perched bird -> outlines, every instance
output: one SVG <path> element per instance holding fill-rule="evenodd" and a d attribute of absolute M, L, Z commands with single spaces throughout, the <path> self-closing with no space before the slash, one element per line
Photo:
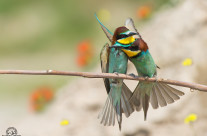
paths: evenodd
<path fill-rule="evenodd" d="M 127 19 L 126 22 L 125 26 L 117 28 L 117 29 L 121 32 L 116 35 L 116 41 L 114 45 L 111 47 L 120 48 L 121 48 L 127 55 L 129 59 L 134 65 L 135 66 L 139 76 L 141 76 L 147 78 L 156 77 L 157 73 L 157 68 L 158 68 L 153 59 L 149 51 L 148 45 L 146 43 L 142 38 L 140 34 L 139 34 L 134 26 L 133 20 L 131 19 Z M 140 81 L 136 87 L 130 100 L 135 106 L 137 111 L 140 111 L 143 107 L 144 115 L 144 119 L 146 120 L 149 103 L 150 102 L 153 108 L 156 109 L 160 106 L 162 107 L 174 102 L 176 100 L 180 99 L 179 95 L 180 96 L 184 95 L 184 93 L 164 83 L 154 82 Z M 136 37 L 135 40 L 130 40 L 134 38 L 128 38 L 132 36 L 131 35 L 121 36 L 120 35 L 126 32 L 130 34 L 129 29 L 132 33 L 136 33 Z"/>
<path fill-rule="evenodd" d="M 130 90 L 125 84 L 122 79 L 111 79 L 105 78 L 104 81 L 105 87 L 108 94 L 108 97 L 106 101 L 105 105 L 103 109 L 99 114 L 99 118 L 101 118 L 101 122 L 102 124 L 110 126 L 115 124 L 115 119 L 116 117 L 119 125 L 119 129 L 121 130 L 122 117 L 122 113 L 124 113 L 126 117 L 129 117 L 130 115 L 134 110 L 134 109 L 133 105 L 129 102 L 129 98 L 132 96 L 132 92 Z M 126 73 L 127 69 L 128 58 L 126 54 L 120 49 L 112 48 L 110 48 L 109 44 L 106 44 L 103 48 L 100 55 L 101 64 L 102 72 L 105 73 Z M 97 15 L 96 17 L 109 40 L 113 43 L 113 34 L 98 20 Z"/>

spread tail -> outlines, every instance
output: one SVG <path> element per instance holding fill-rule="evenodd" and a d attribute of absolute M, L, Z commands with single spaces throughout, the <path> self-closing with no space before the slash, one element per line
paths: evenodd
<path fill-rule="evenodd" d="M 116 117 L 119 125 L 119 129 L 121 130 L 122 118 L 122 113 L 124 113 L 126 117 L 129 117 L 132 112 L 134 111 L 133 105 L 129 102 L 129 99 L 132 95 L 132 93 L 127 86 L 123 83 L 123 85 L 121 93 L 121 97 L 120 102 L 117 102 L 114 106 L 114 101 L 112 95 L 112 90 L 109 92 L 108 97 L 106 101 L 105 105 L 101 112 L 99 113 L 98 117 L 101 121 L 100 123 L 104 125 L 105 126 L 114 126 L 115 124 L 115 119 Z"/>
<path fill-rule="evenodd" d="M 185 95 L 184 94 L 184 93 L 166 84 L 162 83 L 154 83 L 154 84 L 150 97 L 150 102 L 153 108 L 156 109 L 160 106 L 161 107 L 163 107 L 167 105 L 168 104 L 170 104 L 177 100 L 181 99 L 180 98 L 179 96 Z"/>
<path fill-rule="evenodd" d="M 151 82 L 150 84 L 146 82 L 139 82 L 139 83 L 135 89 L 135 91 L 134 91 L 132 96 L 130 100 L 131 103 L 133 103 L 137 111 L 140 111 L 143 107 L 144 115 L 144 120 L 146 120 L 148 108 L 149 108 L 150 93 L 149 93 L 152 87 L 152 86 Z"/>
<path fill-rule="evenodd" d="M 108 95 L 108 97 L 105 103 L 104 107 L 100 113 L 99 112 L 98 118 L 101 119 L 101 122 L 99 122 L 105 126 L 114 126 L 115 124 L 115 119 L 116 117 L 119 125 L 119 127 L 120 131 L 121 129 L 122 117 L 121 110 L 120 105 L 121 107 L 120 103 L 118 103 L 115 105 L 113 105 L 112 92 L 111 90 Z"/>
<path fill-rule="evenodd" d="M 148 108 L 149 106 L 149 102 L 150 102 L 153 108 L 156 109 L 160 106 L 162 107 L 172 103 L 180 98 L 179 96 L 185 95 L 184 94 L 184 93 L 166 84 L 157 82 L 155 83 L 139 82 L 130 100 L 130 101 L 135 107 L 137 111 L 140 111 L 143 107 L 144 113 L 144 118 L 146 121 Z"/>
<path fill-rule="evenodd" d="M 121 101 L 122 113 L 124 113 L 126 117 L 129 117 L 131 114 L 132 113 L 134 112 L 134 108 L 132 103 L 129 102 L 130 97 L 131 99 L 132 93 L 128 87 L 127 87 L 125 83 L 124 82 L 122 88 Z"/>

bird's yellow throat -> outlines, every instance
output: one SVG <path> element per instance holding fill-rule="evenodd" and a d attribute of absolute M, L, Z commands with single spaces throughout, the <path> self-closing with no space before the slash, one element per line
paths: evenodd
<path fill-rule="evenodd" d="M 129 57 L 133 57 L 140 53 L 141 51 L 140 50 L 134 51 L 123 49 L 122 49 L 127 55 Z"/>
<path fill-rule="evenodd" d="M 122 39 L 119 39 L 118 42 L 122 44 L 130 44 L 134 42 L 135 40 L 136 39 L 132 36 Z"/>

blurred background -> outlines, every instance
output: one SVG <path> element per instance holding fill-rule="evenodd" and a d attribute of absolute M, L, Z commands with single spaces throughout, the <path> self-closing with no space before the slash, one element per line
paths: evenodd
<path fill-rule="evenodd" d="M 207 74 L 206 70 L 207 66 L 206 58 L 207 44 L 207 2 L 203 0 L 118 0 L 111 1 L 109 0 L 102 1 L 92 0 L 63 0 L 59 1 L 51 0 L 38 0 L 34 1 L 22 0 L 17 1 L 11 0 L 0 0 L 0 69 L 6 69 L 46 70 L 48 69 L 74 71 L 97 72 L 101 72 L 100 67 L 99 55 L 102 47 L 108 40 L 103 32 L 94 16 L 95 12 L 106 27 L 113 32 L 116 27 L 124 25 L 125 20 L 129 17 L 133 18 L 136 26 L 138 30 L 148 44 L 151 53 L 154 58 L 157 65 L 162 68 L 158 71 L 158 76 L 165 78 L 198 83 L 207 84 Z M 207 110 L 207 94 L 184 88 L 178 88 L 187 94 L 179 101 L 166 107 L 155 110 L 150 109 L 148 115 L 148 121 L 144 121 L 142 112 L 132 114 L 128 119 L 124 118 L 122 131 L 120 133 L 117 125 L 114 127 L 105 127 L 99 124 L 97 116 L 104 104 L 107 97 L 102 79 L 86 79 L 80 77 L 58 76 L 39 76 L 17 75 L 0 75 L 0 135 L 5 135 L 7 128 L 12 126 L 16 128 L 20 135 L 42 136 L 47 135 L 53 136 L 58 135 L 108 135 L 141 136 L 192 135 L 207 136 Z M 125 81 L 132 91 L 138 82 L 133 81 Z M 128 73 L 136 73 L 133 66 L 129 61 Z M 186 117 L 190 121 L 185 121 Z"/>

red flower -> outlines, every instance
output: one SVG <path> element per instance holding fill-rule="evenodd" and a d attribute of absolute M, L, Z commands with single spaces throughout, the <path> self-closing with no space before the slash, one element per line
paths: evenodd
<path fill-rule="evenodd" d="M 148 17 L 149 17 L 149 16 L 151 12 L 151 7 L 149 6 L 142 6 L 137 10 L 137 14 L 136 12 L 138 18 L 143 19 L 144 19 Z"/>
<path fill-rule="evenodd" d="M 30 98 L 30 102 L 32 110 L 36 111 L 40 111 L 44 110 L 47 105 L 51 100 L 52 102 L 52 100 L 54 96 L 52 89 L 48 87 L 43 87 L 41 88 L 40 88 L 36 90 L 31 94 Z"/>
<path fill-rule="evenodd" d="M 78 66 L 83 67 L 89 64 L 90 60 L 92 59 L 93 53 L 91 43 L 89 40 L 86 40 L 82 41 L 82 42 L 78 44 L 77 49 L 77 56 L 78 54 L 76 61 Z"/>

